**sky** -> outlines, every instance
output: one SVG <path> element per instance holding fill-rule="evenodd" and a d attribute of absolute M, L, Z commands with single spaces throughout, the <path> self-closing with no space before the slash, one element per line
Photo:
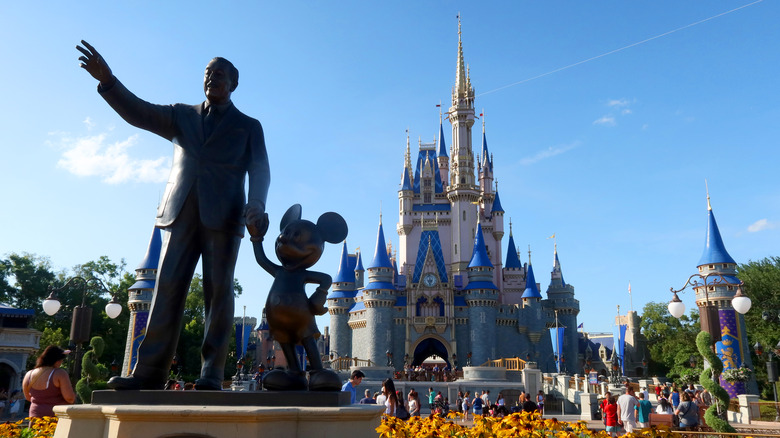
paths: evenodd
<path fill-rule="evenodd" d="M 585 332 L 613 332 L 616 311 L 641 310 L 646 302 L 667 302 L 694 272 L 703 251 L 707 220 L 706 182 L 726 249 L 739 264 L 778 255 L 780 240 L 780 192 L 776 168 L 780 158 L 780 81 L 776 80 L 780 56 L 780 3 L 768 1 L 519 1 L 259 2 L 152 1 L 86 2 L 4 2 L 0 10 L 4 58 L 10 62 L 0 72 L 5 104 L 1 133 L 0 181 L 4 189 L 0 234 L 0 257 L 25 252 L 49 258 L 55 270 L 67 269 L 105 255 L 134 269 L 144 256 L 171 163 L 172 145 L 166 140 L 128 125 L 96 94 L 96 82 L 78 66 L 76 46 L 82 38 L 94 45 L 125 85 L 138 96 L 155 103 L 201 103 L 203 70 L 212 56 L 228 57 L 240 70 L 239 86 L 232 98 L 238 109 L 262 122 L 273 175 L 266 209 L 274 228 L 289 205 L 302 203 L 304 218 L 315 221 L 325 211 L 339 212 L 348 222 L 348 249 L 362 248 L 365 262 L 372 259 L 381 212 L 387 240 L 397 247 L 397 199 L 408 129 L 415 155 L 418 139 L 430 143 L 439 132 L 439 102 L 448 107 L 456 70 L 459 13 L 462 20 L 463 51 L 477 95 L 475 106 L 484 119 L 501 200 L 524 263 L 530 244 L 535 275 L 544 293 L 549 283 L 555 234 L 565 280 L 574 286 Z M 243 241 L 235 274 L 245 291 L 236 302 L 236 315 L 260 316 L 272 279 L 255 263 L 248 238 Z M 329 244 L 316 269 L 336 275 L 341 247 Z M 688 308 L 693 307 L 693 291 L 680 295 Z M 445 143 L 452 145 L 450 125 L 445 121 Z M 320 328 L 329 324 L 328 317 L 319 318 Z"/>

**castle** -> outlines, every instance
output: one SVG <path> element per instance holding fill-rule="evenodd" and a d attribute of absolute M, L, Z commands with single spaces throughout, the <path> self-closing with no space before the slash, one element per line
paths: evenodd
<path fill-rule="evenodd" d="M 373 259 L 364 269 L 360 251 L 350 255 L 344 242 L 339 268 L 328 299 L 330 318 L 330 354 L 344 357 L 356 357 L 380 365 L 391 363 L 398 370 L 404 365 L 418 365 L 431 356 L 443 359 L 450 367 L 477 366 L 491 359 L 515 357 L 534 362 L 545 372 L 566 371 L 568 359 L 573 372 L 579 362 L 577 323 L 579 303 L 574 297 L 574 287 L 564 281 L 556 247 L 547 299 L 543 299 L 534 275 L 530 250 L 527 263 L 521 263 L 510 225 L 505 259 L 502 250 L 502 239 L 505 234 L 504 212 L 494 180 L 494 157 L 489 153 L 483 119 L 481 152 L 475 157 L 472 145 L 472 128 L 477 118 L 474 105 L 475 93 L 464 57 L 459 23 L 456 79 L 447 116 L 452 128 L 451 147 L 447 150 L 441 116 L 438 139 L 432 144 L 421 143 L 413 167 L 408 136 L 400 190 L 398 228 L 399 242 L 397 256 L 387 247 L 381 216 Z"/>

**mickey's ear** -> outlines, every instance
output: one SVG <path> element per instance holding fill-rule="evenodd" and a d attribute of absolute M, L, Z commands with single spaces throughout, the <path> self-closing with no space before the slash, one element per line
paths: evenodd
<path fill-rule="evenodd" d="M 297 221 L 301 219 L 301 204 L 295 204 L 289 208 L 284 215 L 281 221 L 280 226 L 280 231 L 284 230 L 286 226 L 293 222 Z"/>
<path fill-rule="evenodd" d="M 331 243 L 337 243 L 342 241 L 347 238 L 348 230 L 347 224 L 342 216 L 334 212 L 327 212 L 320 216 L 317 222 L 317 227 L 324 240 Z"/>

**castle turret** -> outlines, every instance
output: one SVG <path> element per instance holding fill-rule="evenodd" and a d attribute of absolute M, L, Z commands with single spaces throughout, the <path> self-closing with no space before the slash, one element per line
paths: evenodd
<path fill-rule="evenodd" d="M 498 300 L 498 289 L 493 282 L 493 273 L 494 267 L 486 251 L 481 225 L 478 224 L 472 255 L 468 268 L 468 275 L 469 283 L 466 287 L 465 299 L 468 306 L 470 332 L 470 350 L 473 354 L 472 359 L 474 365 L 479 365 L 491 358 L 496 358 L 495 346 L 491 343 L 482 342 L 486 339 L 491 339 L 495 338 L 496 322 L 496 311 Z"/>
<path fill-rule="evenodd" d="M 152 233 L 145 257 L 136 269 L 136 281 L 128 290 L 128 306 L 130 313 L 127 339 L 121 375 L 129 375 L 135 365 L 137 358 L 138 348 L 145 335 L 145 331 L 154 291 L 162 243 L 161 230 L 155 227 Z"/>
<path fill-rule="evenodd" d="M 526 279 L 525 288 L 521 297 L 523 310 L 521 314 L 523 320 L 519 323 L 524 326 L 529 339 L 533 343 L 537 343 L 542 337 L 544 326 L 541 316 L 542 312 L 542 306 L 541 301 L 542 297 L 536 282 L 531 261 L 530 249 L 529 251 L 529 260 L 527 266 Z"/>
<path fill-rule="evenodd" d="M 443 124 L 442 115 L 440 111 L 440 130 L 438 140 L 438 154 L 437 158 L 439 167 L 441 182 L 448 182 L 449 172 L 449 158 L 447 152 L 446 144 L 444 138 Z"/>
<path fill-rule="evenodd" d="M 355 265 L 351 264 L 346 242 L 343 242 L 341 258 L 338 272 L 333 282 L 331 291 L 327 298 L 329 314 L 331 318 L 330 333 L 330 350 L 336 352 L 340 357 L 351 356 L 352 338 L 352 332 L 349 327 L 349 310 L 355 303 L 355 297 L 357 293 L 356 284 Z"/>
<path fill-rule="evenodd" d="M 560 263 L 557 251 L 557 242 L 554 245 L 554 260 L 550 284 L 547 290 L 547 295 L 551 305 L 552 312 L 557 312 L 559 326 L 564 327 L 564 334 L 562 350 L 563 355 L 562 360 L 561 371 L 566 371 L 574 373 L 579 371 L 578 358 L 578 349 L 577 316 L 580 310 L 579 301 L 574 298 L 574 287 L 566 283 L 564 280 Z"/>
<path fill-rule="evenodd" d="M 710 276 L 705 280 L 692 281 L 696 297 L 696 304 L 699 308 L 700 318 L 702 330 L 709 332 L 716 343 L 716 354 L 721 358 L 725 370 L 745 366 L 754 370 L 750 354 L 744 317 L 733 309 L 732 302 L 740 281 L 737 277 L 737 264 L 727 251 L 724 244 L 711 206 L 709 194 L 707 195 L 708 220 L 704 251 L 698 265 L 698 272 L 702 277 Z M 721 384 L 731 397 L 746 393 L 757 393 L 755 378 L 748 382 L 739 382 L 731 383 L 721 379 Z"/>
<path fill-rule="evenodd" d="M 385 363 L 386 357 L 386 346 L 392 344 L 392 308 L 395 304 L 394 267 L 388 255 L 382 224 L 380 219 L 374 258 L 367 268 L 368 283 L 361 293 L 362 301 L 356 305 L 356 309 L 360 309 L 360 303 L 364 308 L 365 316 L 361 324 L 365 325 L 365 332 L 374 334 L 379 342 L 371 342 L 361 343 L 360 347 L 361 351 L 352 353 L 363 359 L 368 359 L 377 364 Z M 357 349 L 358 345 L 352 345 Z"/>

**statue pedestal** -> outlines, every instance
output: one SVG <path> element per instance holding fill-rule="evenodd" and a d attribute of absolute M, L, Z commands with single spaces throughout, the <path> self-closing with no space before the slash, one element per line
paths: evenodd
<path fill-rule="evenodd" d="M 350 405 L 348 393 L 296 393 L 204 391 L 97 391 L 93 396 L 94 405 L 66 405 L 54 407 L 59 420 L 54 438 L 135 438 L 139 437 L 216 438 L 256 438 L 272 436 L 297 437 L 319 437 L 342 436 L 376 438 L 376 429 L 380 424 L 384 406 L 370 405 Z M 181 404 L 164 404 L 168 401 L 179 401 Z M 124 400 L 125 404 L 115 404 L 119 400 Z M 297 398 L 298 402 L 288 403 Z M 147 403 L 150 399 L 157 402 Z"/>

